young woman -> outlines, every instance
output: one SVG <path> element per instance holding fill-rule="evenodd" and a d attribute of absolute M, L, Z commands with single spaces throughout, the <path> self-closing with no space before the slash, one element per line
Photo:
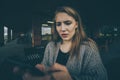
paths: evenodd
<path fill-rule="evenodd" d="M 48 43 L 47 47 L 46 48 L 43 60 L 41 64 L 37 64 L 36 67 L 37 68 L 45 72 L 51 72 L 53 73 L 48 73 L 56 80 L 107 80 L 107 74 L 100 57 L 99 54 L 98 48 L 96 46 L 95 42 L 86 36 L 84 31 L 81 19 L 78 13 L 73 9 L 69 7 L 62 7 L 57 9 L 55 13 L 55 19 L 54 17 L 55 22 L 53 38 L 53 41 Z M 50 76 L 49 78 L 51 78 Z"/>

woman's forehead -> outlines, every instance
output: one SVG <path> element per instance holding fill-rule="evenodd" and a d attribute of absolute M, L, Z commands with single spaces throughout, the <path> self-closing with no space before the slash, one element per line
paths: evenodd
<path fill-rule="evenodd" d="M 57 13 L 55 17 L 55 21 L 57 22 L 58 21 L 64 21 L 69 20 L 73 20 L 75 19 L 71 16 L 70 16 L 66 13 L 60 12 L 62 13 Z"/>

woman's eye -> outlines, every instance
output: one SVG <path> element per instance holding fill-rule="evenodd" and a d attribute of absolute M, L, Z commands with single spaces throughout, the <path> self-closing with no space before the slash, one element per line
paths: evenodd
<path fill-rule="evenodd" d="M 56 22 L 56 26 L 61 26 L 61 22 Z"/>
<path fill-rule="evenodd" d="M 73 22 L 70 21 L 64 21 L 64 24 L 69 25 Z"/>

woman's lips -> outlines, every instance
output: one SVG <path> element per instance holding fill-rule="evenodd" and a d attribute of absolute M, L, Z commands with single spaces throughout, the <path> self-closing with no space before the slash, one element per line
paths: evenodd
<path fill-rule="evenodd" d="M 68 35 L 69 34 L 61 34 L 63 38 L 66 38 Z"/>

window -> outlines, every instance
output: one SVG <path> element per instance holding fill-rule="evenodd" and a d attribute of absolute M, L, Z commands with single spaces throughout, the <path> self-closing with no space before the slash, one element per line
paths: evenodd
<path fill-rule="evenodd" d="M 4 27 L 4 44 L 6 44 L 8 40 L 8 29 L 5 25 Z"/>

